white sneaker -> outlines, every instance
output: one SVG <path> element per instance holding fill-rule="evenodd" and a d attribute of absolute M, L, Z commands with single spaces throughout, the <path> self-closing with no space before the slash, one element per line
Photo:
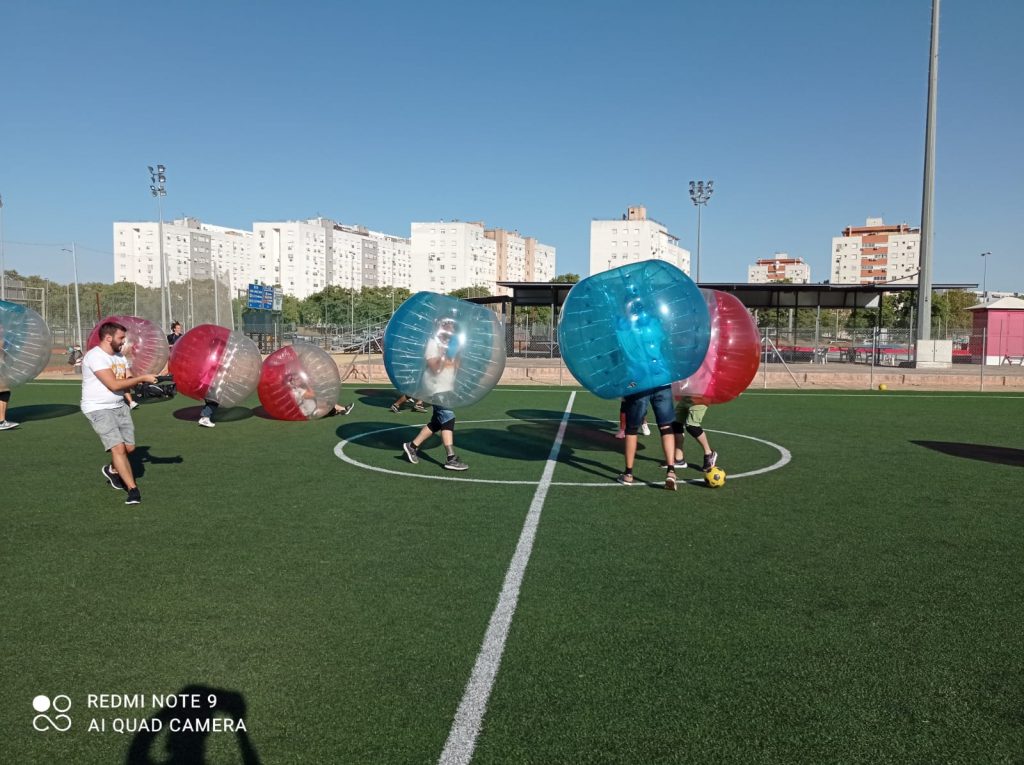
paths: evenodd
<path fill-rule="evenodd" d="M 129 405 L 131 410 L 133 410 L 139 406 L 138 402 L 134 401 L 132 401 Z"/>
<path fill-rule="evenodd" d="M 210 428 L 214 428 L 215 424 L 211 420 L 209 417 L 201 417 L 198 421 L 198 425 L 204 427 Z"/>
<path fill-rule="evenodd" d="M 5 420 L 0 422 L 0 431 L 5 430 L 13 429 L 19 427 L 19 423 L 14 422 Z"/>
<path fill-rule="evenodd" d="M 641 426 L 641 433 L 645 436 L 649 436 L 651 433 L 649 426 L 646 422 L 643 422 Z"/>

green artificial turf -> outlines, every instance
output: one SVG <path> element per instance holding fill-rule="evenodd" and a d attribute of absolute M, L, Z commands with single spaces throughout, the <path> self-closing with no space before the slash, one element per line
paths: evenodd
<path fill-rule="evenodd" d="M 1020 564 L 1024 523 L 1024 398 L 993 395 L 752 392 L 710 411 L 704 423 L 730 479 L 722 489 L 706 489 L 693 469 L 677 493 L 662 491 L 658 437 L 642 437 L 633 489 L 612 485 L 622 463 L 616 404 L 577 391 L 476 752 L 478 763 L 815 762 L 1016 762 L 1024 751 L 1024 575 Z M 37 383 L 15 390 L 8 417 L 23 427 L 1 434 L 4 681 L 0 762 L 144 763 L 130 747 L 147 743 L 133 733 L 88 732 L 90 720 L 149 719 L 151 696 L 195 687 L 239 694 L 245 705 L 246 742 L 263 763 L 429 763 L 438 761 L 572 391 L 500 389 L 458 415 L 456 450 L 472 469 L 456 475 L 440 469 L 443 451 L 434 439 L 415 467 L 399 451 L 428 416 L 388 411 L 392 390 L 346 386 L 342 399 L 358 401 L 351 417 L 292 424 L 265 419 L 255 399 L 222 415 L 213 431 L 196 427 L 197 403 L 182 398 L 145 405 L 135 412 L 143 504 L 129 508 L 101 477 L 102 448 L 78 408 L 75 384 Z M 70 732 L 33 731 L 33 697 L 64 693 L 72 699 Z M 205 746 L 209 762 L 240 762 L 234 733 L 174 741 Z M 145 709 L 89 709 L 88 694 L 145 694 Z M 164 733 L 152 744 L 151 761 L 171 761 Z M 779 462 L 781 453 L 767 441 L 782 446 L 793 460 L 770 472 L 742 477 Z M 698 449 L 687 439 L 687 458 L 699 463 Z"/>

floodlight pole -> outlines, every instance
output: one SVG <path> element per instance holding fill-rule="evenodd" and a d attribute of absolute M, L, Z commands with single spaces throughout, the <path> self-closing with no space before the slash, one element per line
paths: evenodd
<path fill-rule="evenodd" d="M 980 254 L 983 260 L 983 302 L 988 303 L 987 282 L 987 256 L 991 256 L 991 252 L 984 252 Z"/>
<path fill-rule="evenodd" d="M 168 311 L 170 307 L 169 289 L 163 244 L 162 197 L 166 196 L 166 190 L 165 185 L 166 181 L 165 166 L 158 163 L 154 169 L 153 165 L 148 167 L 151 179 L 150 189 L 152 196 L 156 198 L 158 206 L 158 262 L 160 270 L 161 308 L 161 319 L 165 333 L 170 331 Z"/>
<path fill-rule="evenodd" d="M 79 285 L 77 265 L 77 257 L 76 244 L 72 243 L 71 248 L 62 248 L 62 251 L 71 253 L 73 266 L 74 283 L 76 288 L 75 297 L 76 319 L 77 341 L 79 347 L 83 347 L 83 341 L 81 325 L 81 317 L 79 293 L 80 292 Z"/>
<path fill-rule="evenodd" d="M 701 280 L 701 208 L 707 204 L 713 193 L 713 180 L 709 180 L 705 183 L 704 181 L 690 181 L 689 186 L 689 192 L 691 200 L 698 209 L 697 250 L 695 282 L 699 284 Z"/>
<path fill-rule="evenodd" d="M 921 222 L 920 257 L 920 266 L 918 286 L 918 325 L 917 340 L 927 341 L 931 339 L 932 303 L 932 247 L 933 229 L 932 218 L 934 207 L 934 164 L 936 121 L 940 0 L 933 0 L 929 65 L 924 173 Z"/>

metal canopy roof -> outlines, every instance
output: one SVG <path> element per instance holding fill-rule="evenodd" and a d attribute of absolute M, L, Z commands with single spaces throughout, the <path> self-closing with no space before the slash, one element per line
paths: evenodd
<path fill-rule="evenodd" d="M 865 308 L 875 305 L 874 301 L 884 294 L 917 290 L 917 285 L 903 284 L 855 285 L 803 284 L 751 284 L 703 283 L 697 286 L 706 289 L 712 289 L 733 294 L 748 308 Z M 497 282 L 498 286 L 511 288 L 513 292 L 511 301 L 514 306 L 561 306 L 573 284 L 566 283 L 508 282 Z M 932 289 L 939 291 L 977 288 L 977 284 L 935 284 Z"/>

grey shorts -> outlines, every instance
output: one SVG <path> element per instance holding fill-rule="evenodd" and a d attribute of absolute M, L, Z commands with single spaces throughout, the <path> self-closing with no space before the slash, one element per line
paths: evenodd
<path fill-rule="evenodd" d="M 134 445 L 135 441 L 133 423 L 128 405 L 122 405 L 112 409 L 105 409 L 84 413 L 95 431 L 100 438 L 105 450 L 108 451 L 119 444 L 129 444 Z"/>

